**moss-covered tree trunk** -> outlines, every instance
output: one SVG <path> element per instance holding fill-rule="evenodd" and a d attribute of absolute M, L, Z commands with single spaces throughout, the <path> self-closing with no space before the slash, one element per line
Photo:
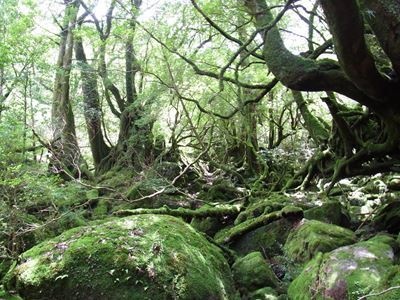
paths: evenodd
<path fill-rule="evenodd" d="M 135 55 L 134 38 L 136 27 L 136 21 L 142 1 L 140 0 L 131 1 L 131 9 L 128 22 L 128 28 L 124 38 L 125 60 L 125 97 L 122 96 L 122 92 L 112 82 L 108 76 L 105 59 L 106 47 L 106 41 L 110 33 L 112 21 L 113 21 L 112 13 L 114 2 L 112 2 L 107 17 L 107 25 L 104 30 L 99 32 L 103 43 L 100 47 L 100 72 L 106 92 L 106 98 L 111 110 L 120 120 L 120 126 L 117 144 L 112 148 L 108 156 L 102 160 L 99 166 L 99 172 L 105 172 L 109 170 L 113 167 L 119 167 L 128 168 L 134 171 L 139 171 L 153 161 L 155 155 L 151 131 L 152 127 L 152 120 L 146 120 L 146 107 L 140 101 L 140 90 L 136 87 L 141 85 L 137 81 L 137 76 L 140 71 L 140 63 Z M 117 108 L 112 103 L 110 97 L 110 92 L 117 103 Z"/>
<path fill-rule="evenodd" d="M 75 40 L 75 55 L 80 67 L 81 74 L 84 114 L 88 135 L 92 155 L 95 168 L 97 170 L 101 161 L 107 157 L 110 151 L 110 147 L 105 143 L 102 130 L 102 111 L 100 105 L 96 73 L 95 69 L 88 63 L 82 41 L 80 37 Z"/>
<path fill-rule="evenodd" d="M 58 57 L 56 67 L 57 67 L 53 93 L 52 114 L 53 141 L 51 145 L 51 171 L 59 173 L 67 173 L 71 176 L 79 176 L 82 171 L 83 160 L 77 143 L 74 118 L 70 96 L 70 76 L 73 51 L 73 33 L 75 26 L 79 5 L 79 1 L 65 1 L 65 12 L 62 24 L 61 38 L 60 40 Z"/>
<path fill-rule="evenodd" d="M 338 61 L 327 59 L 316 60 L 320 52 L 316 49 L 305 57 L 295 55 L 286 48 L 276 25 L 283 13 L 291 8 L 293 1 L 289 1 L 281 12 L 275 17 L 265 0 L 244 0 L 245 5 L 252 16 L 264 42 L 263 56 L 269 69 L 285 86 L 298 91 L 319 91 L 334 92 L 347 96 L 369 109 L 367 114 L 357 116 L 358 112 L 345 111 L 328 98 L 325 99 L 332 116 L 337 132 L 336 138 L 340 139 L 344 146 L 335 148 L 326 148 L 333 153 L 322 157 L 331 157 L 336 163 L 319 167 L 321 175 L 330 176 L 332 181 L 331 188 L 336 181 L 344 177 L 386 171 L 395 171 L 400 161 L 400 105 L 398 99 L 400 92 L 400 83 L 396 76 L 388 77 L 380 73 L 377 64 L 366 43 L 364 20 L 368 21 L 371 29 L 390 60 L 394 73 L 398 72 L 400 52 L 399 39 L 393 37 L 398 35 L 399 4 L 392 1 L 320 0 L 333 38 L 334 48 Z M 318 126 L 312 126 L 317 139 Z"/>

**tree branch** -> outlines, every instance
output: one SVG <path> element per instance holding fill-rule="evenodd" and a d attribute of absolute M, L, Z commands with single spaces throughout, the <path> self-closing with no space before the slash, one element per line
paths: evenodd
<path fill-rule="evenodd" d="M 385 102 L 390 101 L 395 94 L 395 88 L 394 84 L 380 74 L 375 65 L 374 59 L 367 47 L 364 35 L 365 30 L 362 18 L 359 11 L 359 7 L 356 0 L 321 0 L 321 4 L 325 14 L 334 39 L 335 50 L 342 68 L 346 74 L 355 85 L 366 94 L 378 102 Z"/>
<path fill-rule="evenodd" d="M 343 71 L 338 63 L 329 59 L 324 59 L 319 61 L 294 55 L 285 46 L 277 28 L 272 28 L 263 35 L 264 43 L 264 56 L 269 69 L 284 85 L 294 90 L 309 91 L 335 91 L 374 109 L 379 110 L 381 107 L 350 81 Z M 264 0 L 245 0 L 245 4 L 251 13 L 255 18 L 257 28 L 262 28 L 274 20 L 272 13 Z"/>

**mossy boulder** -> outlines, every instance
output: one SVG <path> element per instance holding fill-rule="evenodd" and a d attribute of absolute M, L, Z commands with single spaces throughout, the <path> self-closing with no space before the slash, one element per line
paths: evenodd
<path fill-rule="evenodd" d="M 244 257 L 237 259 L 232 268 L 234 279 L 241 292 L 245 294 L 252 292 L 256 290 L 261 288 L 266 287 L 278 288 L 280 284 L 278 279 L 274 273 L 271 267 L 268 263 L 264 258 L 260 252 L 252 252 Z"/>
<path fill-rule="evenodd" d="M 198 232 L 178 218 L 164 215 L 136 215 L 102 223 L 95 226 L 87 226 L 72 229 L 55 238 L 39 244 L 21 255 L 20 263 L 9 271 L 4 280 L 6 289 L 18 292 L 23 298 L 32 299 L 234 299 L 233 282 L 228 264 L 218 247 L 210 243 Z"/>
<path fill-rule="evenodd" d="M 244 195 L 243 191 L 235 186 L 233 182 L 223 179 L 219 179 L 214 181 L 212 185 L 203 185 L 203 190 L 199 194 L 199 199 L 204 199 L 210 201 L 214 201 L 223 202 L 230 201 L 234 199 L 238 199 L 243 197 Z"/>
<path fill-rule="evenodd" d="M 315 220 L 309 220 L 303 219 L 294 231 L 290 233 L 284 246 L 284 251 L 287 256 L 295 262 L 303 263 L 309 261 L 317 252 L 328 252 L 342 246 L 351 244 L 356 242 L 356 236 L 351 230 L 340 227 L 336 225 L 325 223 Z"/>
<path fill-rule="evenodd" d="M 340 226 L 346 227 L 350 225 L 350 217 L 348 211 L 343 207 L 339 201 L 330 200 L 324 203 L 320 206 L 314 207 L 304 211 L 304 215 L 306 219 L 312 220 L 316 220 L 327 223 L 331 223 Z"/>
<path fill-rule="evenodd" d="M 256 251 L 265 251 L 269 257 L 283 254 L 283 245 L 284 245 L 293 225 L 289 220 L 283 218 L 269 224 L 262 226 L 245 234 L 232 243 L 230 247 L 241 255 L 245 255 L 251 252 Z"/>
<path fill-rule="evenodd" d="M 396 271 L 388 278 L 389 271 L 396 267 L 394 264 L 395 253 L 398 247 L 397 243 L 393 238 L 386 236 L 377 236 L 369 240 L 357 243 L 349 246 L 345 246 L 324 254 L 320 252 L 305 266 L 301 274 L 293 281 L 289 287 L 288 292 L 289 299 L 350 299 L 348 300 L 358 299 L 365 295 L 382 291 L 391 284 L 396 283 L 396 276 L 400 277 Z M 377 297 L 374 299 L 387 299 L 386 295 Z"/>
<path fill-rule="evenodd" d="M 202 218 L 198 217 L 194 217 L 190 223 L 192 227 L 201 232 L 203 232 L 210 236 L 214 236 L 216 232 L 218 232 L 224 225 L 220 218 L 214 217 L 208 217 Z"/>

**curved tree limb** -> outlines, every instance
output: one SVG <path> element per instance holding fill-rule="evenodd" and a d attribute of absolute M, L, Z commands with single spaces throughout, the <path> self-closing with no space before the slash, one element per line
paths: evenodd
<path fill-rule="evenodd" d="M 373 99 L 378 102 L 388 102 L 393 98 L 396 88 L 394 84 L 380 74 L 375 65 L 374 59 L 367 47 L 364 35 L 365 30 L 362 18 L 359 11 L 359 7 L 356 0 L 321 0 L 321 4 L 325 14 L 334 39 L 335 50 L 342 68 L 346 74 L 355 85 Z"/>
<path fill-rule="evenodd" d="M 295 55 L 288 50 L 285 46 L 277 28 L 272 28 L 263 35 L 264 43 L 264 56 L 269 69 L 284 85 L 294 90 L 309 91 L 334 91 L 344 95 L 374 109 L 379 110 L 380 107 L 375 100 L 368 96 L 351 81 L 349 79 L 337 62 L 329 59 L 324 59 L 317 61 Z M 245 4 L 251 14 L 255 17 L 256 27 L 261 28 L 273 21 L 274 18 L 269 8 L 264 0 L 244 0 Z"/>
<path fill-rule="evenodd" d="M 392 62 L 394 70 L 396 71 L 397 75 L 400 75 L 400 4 L 398 1 L 386 0 L 384 1 L 368 0 L 359 1 L 365 10 L 365 18 L 378 39 L 382 48 Z"/>

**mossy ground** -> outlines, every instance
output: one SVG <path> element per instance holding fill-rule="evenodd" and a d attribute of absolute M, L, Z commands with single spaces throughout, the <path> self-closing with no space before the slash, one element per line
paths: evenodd
<path fill-rule="evenodd" d="M 210 243 L 192 228 L 177 218 L 161 215 L 139 215 L 115 220 L 95 226 L 80 227 L 67 231 L 58 237 L 38 245 L 23 254 L 21 263 L 9 272 L 5 281 L 7 289 L 16 291 L 23 297 L 30 299 L 187 299 L 232 299 L 234 292 L 228 264 L 218 248 Z"/>

